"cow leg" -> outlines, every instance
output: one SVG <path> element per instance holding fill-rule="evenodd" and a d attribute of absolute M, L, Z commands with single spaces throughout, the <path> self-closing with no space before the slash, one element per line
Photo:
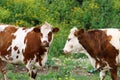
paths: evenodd
<path fill-rule="evenodd" d="M 117 80 L 118 79 L 117 74 L 117 67 L 115 68 L 110 69 L 111 76 L 112 80 Z"/>
<path fill-rule="evenodd" d="M 6 73 L 6 65 L 8 64 L 0 59 L 0 71 L 2 74 L 2 76 L 3 80 L 7 80 Z"/>
<path fill-rule="evenodd" d="M 33 69 L 35 70 L 29 71 L 29 74 L 31 78 L 31 80 L 34 80 L 36 77 L 37 73 L 37 69 Z"/>
<path fill-rule="evenodd" d="M 36 77 L 37 73 L 37 69 L 31 65 L 29 64 L 27 65 L 26 66 L 26 67 L 28 70 L 29 75 L 31 79 L 32 80 L 34 80 Z"/>
<path fill-rule="evenodd" d="M 100 73 L 100 80 L 104 80 L 105 77 L 107 72 L 106 70 L 101 70 Z"/>

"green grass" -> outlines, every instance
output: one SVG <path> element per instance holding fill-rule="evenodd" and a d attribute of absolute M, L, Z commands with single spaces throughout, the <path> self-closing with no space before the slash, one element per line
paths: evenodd
<path fill-rule="evenodd" d="M 49 72 L 48 70 L 47 74 L 39 73 L 38 74 L 36 78 L 36 80 L 99 80 L 99 72 L 92 73 L 92 74 L 86 72 L 88 71 L 92 69 L 93 69 L 87 58 L 79 59 L 74 58 L 74 56 L 67 56 L 67 57 L 63 55 L 59 56 L 59 58 L 51 58 L 48 60 L 49 64 L 48 62 L 46 66 L 54 66 L 58 66 L 58 68 L 55 72 L 52 67 L 50 67 Z M 29 77 L 27 73 L 23 72 L 14 72 L 14 67 L 12 65 L 8 65 L 8 69 L 9 69 L 7 73 L 7 77 L 11 80 L 29 80 Z M 106 80 L 110 80 L 110 74 L 108 73 L 105 79 Z M 23 67 L 25 66 L 19 65 Z M 76 68 L 76 73 L 75 71 Z M 1 74 L 0 77 L 1 79 Z"/>
<path fill-rule="evenodd" d="M 29 80 L 29 78 L 28 74 L 24 73 L 14 73 L 11 71 L 10 70 L 7 74 L 7 77 L 11 80 Z"/>

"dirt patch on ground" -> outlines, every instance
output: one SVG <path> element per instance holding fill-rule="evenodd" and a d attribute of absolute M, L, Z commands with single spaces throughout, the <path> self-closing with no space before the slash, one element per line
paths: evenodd
<path fill-rule="evenodd" d="M 43 68 L 38 70 L 38 73 L 41 74 L 46 74 L 51 70 L 54 72 L 60 71 L 58 70 L 61 69 L 61 66 L 50 66 L 52 67 L 48 66 L 50 67 L 47 66 Z M 74 68 L 73 67 L 72 73 L 76 74 L 75 75 L 88 76 L 93 75 L 91 74 L 86 71 L 86 70 L 79 66 Z M 16 73 L 21 73 L 25 72 L 26 74 L 27 70 L 25 67 L 18 65 L 13 65 L 14 69 L 13 72 Z"/>
<path fill-rule="evenodd" d="M 55 62 L 54 65 L 50 66 L 46 66 L 41 69 L 38 70 L 38 73 L 41 74 L 46 74 L 44 75 L 48 74 L 49 71 L 55 72 L 64 71 L 64 68 L 62 68 L 66 66 L 67 67 L 71 66 L 69 65 L 65 66 L 67 65 L 63 65 L 63 62 L 61 60 L 57 58 L 54 58 L 51 60 Z M 82 67 L 80 66 L 75 66 L 74 68 L 70 69 L 69 73 L 70 72 L 71 72 L 76 75 L 87 76 L 93 75 L 89 73 Z M 11 70 L 15 73 L 27 73 L 27 70 L 24 65 L 8 65 L 11 67 L 8 67 L 8 70 Z M 81 61 L 83 60 L 79 60 L 75 61 L 75 60 L 72 62 L 76 62 Z"/>
<path fill-rule="evenodd" d="M 93 75 L 89 73 L 86 71 L 86 70 L 79 66 L 73 69 L 73 73 L 77 75 L 88 76 Z"/>

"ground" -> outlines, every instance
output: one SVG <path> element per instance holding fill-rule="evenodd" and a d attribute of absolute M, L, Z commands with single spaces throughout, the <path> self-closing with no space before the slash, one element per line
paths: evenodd
<path fill-rule="evenodd" d="M 76 67 L 72 70 L 75 75 L 88 76 L 93 75 L 93 74 L 88 72 L 84 69 L 82 67 L 78 66 L 79 67 Z M 51 69 L 53 72 L 57 72 L 61 66 L 53 66 L 49 67 L 47 66 L 41 69 L 39 69 L 38 74 L 45 74 L 43 75 L 47 74 Z M 25 67 L 17 65 L 12 66 L 14 67 L 14 70 L 11 70 L 15 73 L 25 73 L 23 72 L 27 73 L 27 69 Z"/>
<path fill-rule="evenodd" d="M 97 71 L 93 73 L 93 70 L 92 66 L 91 66 L 88 58 L 81 58 L 77 59 L 69 58 L 59 57 L 61 58 L 55 58 L 55 57 L 47 61 L 47 63 L 45 67 L 39 70 L 38 69 L 38 74 L 36 78 L 36 80 L 99 80 L 99 72 Z M 27 70 L 24 65 L 16 65 L 8 64 L 8 69 L 7 76 L 9 79 L 10 80 L 29 80 L 29 77 L 27 73 Z M 110 75 L 108 74 L 107 78 L 104 80 L 110 80 Z M 90 71 L 91 69 L 92 71 Z M 1 75 L 0 77 L 1 79 Z M 92 73 L 89 73 L 90 72 Z"/>

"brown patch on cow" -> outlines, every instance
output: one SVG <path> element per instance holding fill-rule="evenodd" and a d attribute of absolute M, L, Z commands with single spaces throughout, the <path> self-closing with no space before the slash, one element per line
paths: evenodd
<path fill-rule="evenodd" d="M 11 50 L 10 48 L 7 52 L 8 47 L 11 45 L 12 41 L 15 37 L 13 34 L 17 31 L 17 28 L 13 26 L 8 26 L 10 27 L 6 27 L 4 31 L 0 32 L 0 42 L 1 46 L 0 44 L 1 57 L 2 56 L 10 55 L 11 54 Z"/>
<path fill-rule="evenodd" d="M 39 33 L 40 33 L 40 27 L 35 27 L 33 30 L 34 32 Z"/>
<path fill-rule="evenodd" d="M 40 57 L 44 56 L 45 52 L 47 52 L 47 51 L 44 47 L 40 47 L 39 54 L 37 54 L 38 57 L 37 58 L 40 65 L 41 66 L 42 66 L 42 62 L 41 64 L 42 58 Z"/>
<path fill-rule="evenodd" d="M 14 48 L 15 52 L 18 48 L 16 45 Z"/>
<path fill-rule="evenodd" d="M 84 29 L 80 29 L 78 32 L 77 29 L 74 33 L 74 35 L 78 37 L 80 33 L 81 34 L 85 32 Z"/>
<path fill-rule="evenodd" d="M 35 60 L 40 62 L 42 59 L 40 56 L 41 56 L 42 54 L 43 56 L 46 51 L 47 50 L 43 47 L 41 47 L 41 42 L 40 37 L 41 39 L 41 34 L 39 33 L 37 33 L 33 31 L 29 32 L 25 38 L 26 47 L 24 53 L 23 51 L 24 61 L 26 65 L 27 61 L 31 59 L 32 60 L 36 55 L 37 59 Z"/>
<path fill-rule="evenodd" d="M 49 43 L 52 39 L 52 32 L 49 32 L 48 37 L 48 38 Z"/>
<path fill-rule="evenodd" d="M 9 60 L 12 61 L 14 59 L 11 57 L 9 57 Z"/>
<path fill-rule="evenodd" d="M 24 49 L 22 49 L 22 53 L 24 53 Z"/>
<path fill-rule="evenodd" d="M 116 63 L 116 56 L 118 56 L 119 52 L 110 42 L 110 41 L 112 37 L 111 35 L 107 36 L 106 32 L 101 30 L 93 30 L 91 31 L 87 31 L 81 34 L 79 34 L 78 39 L 81 45 L 85 48 L 92 58 L 93 58 L 97 61 L 96 65 L 96 67 L 98 63 L 99 64 L 101 69 L 107 65 L 108 62 L 109 66 L 113 69 L 116 69 L 117 68 Z M 113 74 L 112 72 L 111 74 Z"/>
<path fill-rule="evenodd" d="M 109 42 L 112 38 L 112 37 L 110 34 L 109 36 L 107 36 Z M 107 34 L 107 30 L 103 30 L 103 33 L 106 34 Z"/>
<path fill-rule="evenodd" d="M 112 37 L 110 34 L 108 37 L 108 41 L 109 41 L 113 38 Z"/>
<path fill-rule="evenodd" d="M 108 36 L 105 34 L 106 33 L 100 30 L 93 30 L 91 31 L 86 31 L 85 33 L 81 34 L 79 34 L 79 38 L 78 36 L 79 41 L 91 56 L 97 60 L 97 58 L 102 59 L 103 59 L 108 62 L 109 62 L 109 64 L 113 63 L 117 63 L 115 61 L 115 59 L 118 54 L 118 50 L 114 49 L 116 48 L 112 46 L 109 41 L 111 40 L 111 36 Z M 100 61 L 102 61 L 101 59 Z"/>

